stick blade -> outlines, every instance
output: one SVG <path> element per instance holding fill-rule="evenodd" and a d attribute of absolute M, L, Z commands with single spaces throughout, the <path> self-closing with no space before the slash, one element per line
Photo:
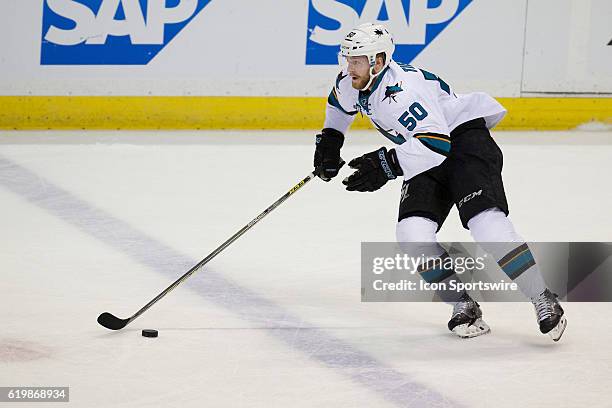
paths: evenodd
<path fill-rule="evenodd" d="M 97 322 L 104 327 L 111 330 L 119 330 L 128 325 L 129 319 L 121 319 L 108 312 L 104 312 L 98 317 Z"/>

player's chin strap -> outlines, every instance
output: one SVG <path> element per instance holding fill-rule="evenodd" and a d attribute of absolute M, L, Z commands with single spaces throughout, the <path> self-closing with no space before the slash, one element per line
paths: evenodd
<path fill-rule="evenodd" d="M 368 90 L 368 89 L 376 78 L 383 72 L 388 65 L 389 64 L 385 64 L 378 73 L 374 74 L 374 70 L 375 66 L 371 66 L 369 73 L 370 73 L 370 78 L 365 87 L 361 88 L 360 91 L 364 91 Z"/>

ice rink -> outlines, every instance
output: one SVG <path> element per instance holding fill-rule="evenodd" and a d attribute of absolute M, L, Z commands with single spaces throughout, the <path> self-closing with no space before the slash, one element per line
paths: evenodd
<path fill-rule="evenodd" d="M 346 193 L 339 180 L 350 173 L 346 167 L 332 183 L 312 181 L 189 280 L 122 331 L 111 332 L 98 325 L 95 318 L 104 310 L 126 318 L 311 172 L 314 132 L 4 132 L 0 133 L 0 316 L 0 386 L 70 386 L 70 407 L 528 407 L 611 407 L 612 348 L 611 305 L 604 303 L 564 303 L 569 326 L 559 344 L 539 333 L 531 303 L 488 303 L 481 305 L 492 334 L 469 340 L 456 339 L 446 330 L 451 308 L 439 303 L 360 303 L 360 242 L 394 240 L 400 181 L 392 182 L 376 193 Z M 529 241 L 612 241 L 612 190 L 607 179 L 612 172 L 612 131 L 574 131 L 570 132 L 498 132 L 493 135 L 504 151 L 504 175 L 511 217 L 519 232 Z M 373 132 L 351 132 L 343 150 L 345 161 L 385 144 L 385 139 Z M 461 227 L 454 209 L 438 237 L 444 241 L 470 241 L 470 234 Z M 145 328 L 159 329 L 159 339 L 142 338 L 140 331 Z M 19 407 L 46 405 L 21 403 Z"/>

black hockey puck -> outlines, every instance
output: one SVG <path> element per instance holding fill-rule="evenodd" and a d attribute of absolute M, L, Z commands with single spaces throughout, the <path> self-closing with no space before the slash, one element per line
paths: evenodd
<path fill-rule="evenodd" d="M 154 337 L 158 337 L 158 332 L 157 330 L 149 329 L 143 329 L 142 332 L 142 336 L 145 337 L 149 337 L 153 338 Z"/>

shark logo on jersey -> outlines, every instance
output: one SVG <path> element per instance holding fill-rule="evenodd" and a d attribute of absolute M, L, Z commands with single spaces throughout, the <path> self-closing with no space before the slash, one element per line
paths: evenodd
<path fill-rule="evenodd" d="M 404 91 L 401 87 L 402 83 L 400 82 L 392 86 L 387 86 L 385 92 L 385 96 L 382 100 L 381 102 L 383 102 L 388 99 L 389 99 L 389 105 L 392 101 L 397 103 L 397 101 L 395 98 L 398 93 Z"/>
<path fill-rule="evenodd" d="M 390 140 L 394 143 L 400 145 L 406 142 L 406 140 L 403 135 L 402 135 L 398 132 L 392 129 L 383 129 L 377 122 L 372 119 L 372 122 L 377 130 L 384 136 Z"/>
<path fill-rule="evenodd" d="M 394 56 L 399 60 L 409 63 L 424 49 L 473 1 L 471 0 L 309 0 L 306 46 L 306 65 L 336 65 L 340 42 L 349 30 L 361 22 L 379 22 L 385 25 L 393 35 L 396 48 Z"/>
<path fill-rule="evenodd" d="M 211 0 L 43 0 L 43 7 L 41 57 L 41 65 L 147 65 Z"/>

